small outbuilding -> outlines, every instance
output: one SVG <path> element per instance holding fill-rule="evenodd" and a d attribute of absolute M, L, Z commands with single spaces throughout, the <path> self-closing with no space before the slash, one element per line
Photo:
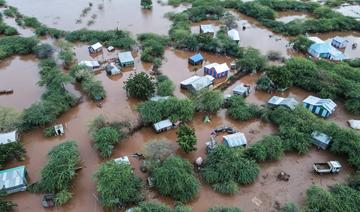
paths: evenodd
<path fill-rule="evenodd" d="M 102 47 L 103 47 L 101 43 L 98 42 L 88 47 L 89 52 L 91 53 L 89 54 L 99 53 L 97 52 L 102 52 Z"/>
<path fill-rule="evenodd" d="M 211 24 L 207 24 L 205 25 L 200 25 L 200 34 L 206 34 L 213 35 L 215 34 L 215 30 L 213 25 Z"/>
<path fill-rule="evenodd" d="M 330 99 L 323 99 L 313 96 L 308 96 L 303 102 L 304 107 L 306 108 L 313 113 L 320 116 L 324 118 L 328 117 L 335 111 L 337 104 Z"/>
<path fill-rule="evenodd" d="M 239 132 L 232 134 L 224 136 L 223 135 L 224 143 L 224 144 L 232 148 L 235 147 L 246 147 L 247 143 L 247 141 L 244 133 Z"/>
<path fill-rule="evenodd" d="M 55 125 L 54 127 L 55 135 L 59 136 L 64 135 L 64 128 L 62 124 L 58 124 L 60 125 Z"/>
<path fill-rule="evenodd" d="M 95 69 L 100 68 L 100 63 L 97 61 L 80 61 L 82 62 L 78 63 L 78 65 L 83 65 L 91 69 Z"/>
<path fill-rule="evenodd" d="M 25 191 L 27 186 L 27 178 L 26 180 L 27 175 L 25 166 L 19 166 L 17 167 L 8 169 L 0 171 L 0 188 L 4 189 L 4 191 L 8 194 L 14 193 L 16 192 Z"/>
<path fill-rule="evenodd" d="M 128 52 L 121 52 L 118 54 L 119 62 L 120 66 L 123 67 L 134 66 L 135 62 L 134 63 L 134 59 L 130 51 L 126 51 Z"/>
<path fill-rule="evenodd" d="M 346 56 L 340 51 L 327 42 L 322 42 L 324 43 L 315 43 L 310 46 L 308 50 L 308 53 L 314 57 L 317 58 L 322 58 L 330 60 L 339 61 L 346 59 Z"/>
<path fill-rule="evenodd" d="M 213 77 L 217 79 L 218 78 L 227 77 L 230 70 L 230 69 L 226 63 L 220 64 L 216 63 L 212 63 L 207 65 L 204 67 L 204 74 L 213 76 Z"/>
<path fill-rule="evenodd" d="M 116 49 L 112 46 L 108 46 L 107 49 L 108 52 L 111 52 L 115 50 Z"/>
<path fill-rule="evenodd" d="M 336 48 L 346 48 L 346 44 L 347 45 L 349 41 L 342 37 L 338 36 L 334 37 L 331 41 L 331 45 L 335 47 Z"/>
<path fill-rule="evenodd" d="M 215 78 L 209 75 L 203 76 L 199 76 L 195 75 L 185 80 L 180 83 L 181 87 L 181 88 L 186 89 L 193 91 L 199 91 L 212 85 L 215 79 Z"/>
<path fill-rule="evenodd" d="M 238 43 L 240 40 L 239 33 L 236 29 L 232 29 L 227 32 L 229 33 L 227 33 L 230 38 Z"/>
<path fill-rule="evenodd" d="M 242 84 L 238 85 L 233 89 L 233 94 L 242 96 L 243 97 L 247 97 L 250 93 L 250 86 Z"/>
<path fill-rule="evenodd" d="M 277 96 L 273 96 L 268 100 L 267 104 L 272 107 L 283 106 L 284 106 L 292 110 L 294 110 L 299 103 L 296 99 L 289 97 L 285 98 Z"/>
<path fill-rule="evenodd" d="M 18 140 L 18 135 L 17 131 L 11 131 L 13 132 L 4 133 L 0 133 L 0 144 L 6 144 L 10 143 L 15 142 Z"/>
<path fill-rule="evenodd" d="M 195 66 L 196 65 L 202 64 L 204 60 L 203 56 L 199 53 L 197 54 L 196 54 L 192 56 L 188 59 L 188 63 Z"/>
<path fill-rule="evenodd" d="M 169 119 L 168 119 L 161 121 L 154 124 L 153 127 L 157 133 L 165 132 L 166 131 L 172 129 L 174 125 Z"/>
<path fill-rule="evenodd" d="M 122 156 L 124 157 L 120 157 L 113 160 L 117 163 L 122 163 L 129 164 L 130 166 L 130 161 L 128 157 L 126 156 Z"/>
<path fill-rule="evenodd" d="M 322 149 L 325 150 L 329 147 L 330 143 L 332 138 L 324 133 L 318 131 L 314 131 L 311 135 L 312 139 L 312 143 L 317 146 L 317 147 Z"/>
<path fill-rule="evenodd" d="M 112 63 L 108 64 L 105 68 L 107 74 L 111 76 L 120 74 L 121 72 L 120 68 L 117 67 L 115 63 Z"/>

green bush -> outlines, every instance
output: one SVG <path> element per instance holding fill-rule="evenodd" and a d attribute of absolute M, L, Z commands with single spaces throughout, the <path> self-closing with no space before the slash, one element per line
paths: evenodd
<path fill-rule="evenodd" d="M 241 149 L 236 149 L 230 148 L 224 145 L 218 145 L 214 150 L 209 153 L 208 157 L 204 160 L 204 165 L 201 171 L 202 176 L 205 182 L 211 185 L 215 189 L 220 192 L 227 193 L 234 193 L 238 189 L 233 182 L 235 182 L 238 184 L 249 184 L 255 181 L 256 178 L 259 173 L 259 167 L 254 161 L 246 159 L 243 154 Z"/>
<path fill-rule="evenodd" d="M 156 86 L 157 94 L 160 96 L 169 96 L 173 95 L 174 89 L 175 91 L 175 86 L 173 82 L 166 76 L 164 75 L 159 75 L 161 76 L 157 77 L 157 82 Z"/>
<path fill-rule="evenodd" d="M 100 196 L 100 201 L 103 206 L 107 208 L 115 208 L 119 205 L 126 206 L 132 204 L 136 204 L 144 199 L 143 192 L 142 194 L 143 184 L 141 178 L 135 175 L 130 165 L 125 163 L 118 163 L 113 160 L 110 160 L 101 165 L 97 171 L 94 176 L 97 182 L 97 190 Z"/>
<path fill-rule="evenodd" d="M 357 171 L 355 175 L 351 177 L 350 176 L 349 182 L 349 186 L 354 189 L 359 191 L 360 193 L 360 171 Z"/>
<path fill-rule="evenodd" d="M 268 136 L 257 142 L 249 148 L 246 149 L 246 153 L 250 156 L 249 157 L 257 161 L 278 160 L 280 159 L 283 154 L 284 150 L 283 146 L 283 142 L 281 138 L 277 136 Z"/>
<path fill-rule="evenodd" d="M 291 43 L 293 44 L 293 48 L 298 51 L 303 53 L 307 53 L 308 48 L 314 43 L 313 41 L 309 40 L 306 36 L 302 35 L 300 35 L 295 38 L 295 39 L 290 42 Z"/>
<path fill-rule="evenodd" d="M 192 97 L 195 107 L 196 111 L 203 112 L 208 112 L 215 113 L 219 110 L 220 110 L 224 103 L 223 93 L 217 90 L 209 90 L 205 89 L 195 93 L 195 94 L 193 98 Z"/>
<path fill-rule="evenodd" d="M 227 114 L 234 119 L 244 121 L 252 119 L 261 116 L 261 110 L 259 106 L 247 104 L 242 96 L 237 95 L 233 95 L 226 100 L 227 108 Z"/>
<path fill-rule="evenodd" d="M 103 157 L 109 157 L 111 156 L 114 145 L 118 143 L 121 137 L 120 133 L 115 129 L 114 129 L 111 127 L 103 127 L 95 132 L 95 134 L 93 138 L 95 142 L 95 147 L 100 151 L 100 155 Z"/>
<path fill-rule="evenodd" d="M 153 201 L 149 202 L 141 202 L 138 206 L 133 209 L 134 211 L 135 212 L 155 212 L 159 211 L 164 212 L 191 212 L 191 209 L 187 207 L 182 204 L 176 204 L 174 208 L 170 208 L 165 204 L 158 202 Z"/>
<path fill-rule="evenodd" d="M 0 168 L 3 168 L 6 163 L 14 159 L 21 161 L 25 160 L 25 155 L 26 151 L 22 144 L 18 141 L 16 142 L 9 143 L 7 144 L 0 144 Z"/>
<path fill-rule="evenodd" d="M 72 193 L 66 190 L 64 190 L 60 191 L 60 192 L 56 194 L 55 199 L 55 204 L 58 206 L 64 205 L 66 203 L 71 200 L 72 196 Z"/>
<path fill-rule="evenodd" d="M 238 60 L 237 61 L 237 67 L 240 67 L 240 70 L 250 72 L 262 70 L 265 66 L 266 62 L 266 58 L 259 52 L 259 50 L 251 48 L 249 48 L 245 50 L 242 57 Z"/>
<path fill-rule="evenodd" d="M 195 133 L 195 129 L 192 128 L 185 124 L 182 124 L 177 131 L 177 142 L 182 150 L 187 153 L 196 150 L 196 146 L 197 140 Z"/>
<path fill-rule="evenodd" d="M 53 47 L 49 44 L 40 44 L 36 46 L 35 46 L 33 50 L 36 55 L 39 59 L 43 59 L 52 57 L 54 51 Z"/>
<path fill-rule="evenodd" d="M 289 203 L 285 203 L 282 207 L 282 210 L 285 212 L 299 212 L 299 210 L 295 204 L 291 202 L 287 202 Z"/>
<path fill-rule="evenodd" d="M 21 118 L 22 114 L 18 112 L 13 108 L 0 106 L 0 132 L 8 132 L 14 130 L 15 130 L 20 126 L 21 122 Z"/>
<path fill-rule="evenodd" d="M 0 199 L 0 211 L 13 212 L 15 208 L 16 206 L 17 208 L 17 204 L 11 201 L 5 200 L 1 198 Z"/>
<path fill-rule="evenodd" d="M 33 38 L 27 38 L 16 36 L 11 36 L 7 37 L 4 37 L 0 39 L 0 59 L 4 59 L 11 56 L 16 54 L 25 55 L 33 53 L 33 48 L 38 44 L 38 40 L 37 40 Z"/>
<path fill-rule="evenodd" d="M 170 156 L 156 168 L 152 172 L 152 176 L 154 179 L 154 184 L 160 193 L 165 196 L 169 196 L 175 200 L 183 202 L 189 201 L 195 198 L 199 191 L 200 183 L 198 179 L 194 176 L 193 169 L 192 165 L 187 161 L 179 157 L 175 156 Z"/>
<path fill-rule="evenodd" d="M 155 90 L 155 86 L 153 82 L 152 83 L 152 78 L 147 74 L 143 72 L 132 74 L 131 74 L 128 79 L 128 80 L 124 82 L 124 88 L 128 94 L 129 96 L 144 100 L 150 97 L 154 94 Z"/>
<path fill-rule="evenodd" d="M 165 51 L 165 48 L 168 42 L 168 38 L 164 36 L 162 36 L 152 33 L 145 33 L 138 35 L 138 39 L 140 42 L 143 52 L 142 50 L 141 56 L 141 60 L 145 62 L 153 62 L 156 58 L 160 59 L 162 58 Z"/>
<path fill-rule="evenodd" d="M 208 209 L 208 211 L 206 212 L 241 212 L 241 209 L 234 207 L 215 207 Z"/>

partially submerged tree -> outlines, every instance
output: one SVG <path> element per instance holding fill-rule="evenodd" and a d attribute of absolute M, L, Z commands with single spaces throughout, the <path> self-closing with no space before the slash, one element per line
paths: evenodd
<path fill-rule="evenodd" d="M 202 112 L 208 112 L 215 113 L 223 107 L 224 100 L 222 92 L 221 92 L 217 90 L 209 90 L 205 89 L 201 91 L 196 93 L 193 98 L 194 103 L 195 107 L 196 110 Z"/>
<path fill-rule="evenodd" d="M 177 142 L 182 150 L 187 153 L 188 153 L 197 149 L 196 148 L 197 139 L 195 134 L 195 130 L 189 126 L 185 124 L 181 124 L 177 131 Z"/>
<path fill-rule="evenodd" d="M 10 201 L 0 198 L 0 211 L 9 212 L 13 212 L 15 208 L 17 205 L 17 204 L 11 201 Z"/>
<path fill-rule="evenodd" d="M 142 8 L 147 9 L 151 9 L 152 7 L 152 0 L 141 0 L 141 4 Z"/>
<path fill-rule="evenodd" d="M 154 94 L 155 90 L 155 86 L 150 76 L 143 72 L 132 74 L 131 74 L 127 81 L 124 82 L 124 87 L 129 96 L 144 100 L 148 98 Z"/>
<path fill-rule="evenodd" d="M 34 47 L 34 52 L 39 59 L 41 59 L 50 58 L 53 54 L 54 50 L 52 46 L 49 44 L 43 43 L 45 44 L 40 44 Z"/>
<path fill-rule="evenodd" d="M 101 204 L 108 208 L 115 208 L 119 206 L 126 206 L 132 204 L 136 204 L 144 199 L 144 196 L 142 192 L 143 184 L 141 178 L 135 175 L 130 165 L 125 163 L 120 162 L 118 163 L 113 160 L 111 160 L 102 164 L 94 176 L 97 182 L 97 190 L 99 194 Z"/>
<path fill-rule="evenodd" d="M 238 95 L 233 95 L 227 99 L 227 114 L 231 117 L 236 120 L 246 121 L 257 117 L 260 117 L 262 112 L 260 107 L 256 105 L 251 105 L 246 103 L 243 97 Z"/>
<path fill-rule="evenodd" d="M 180 203 L 177 203 L 174 208 L 171 208 L 166 205 L 166 204 L 158 202 L 152 201 L 150 202 L 141 202 L 138 206 L 133 209 L 134 212 L 175 212 L 191 212 L 191 209 L 187 207 Z"/>
<path fill-rule="evenodd" d="M 263 70 L 261 69 L 264 68 L 266 64 L 266 59 L 259 51 L 259 50 L 253 48 L 249 48 L 245 50 L 243 54 L 243 57 L 238 60 L 237 63 L 237 67 L 240 67 L 241 72 L 242 71 L 251 72 Z"/>
<path fill-rule="evenodd" d="M 166 76 L 165 75 L 161 75 L 157 77 L 157 82 L 156 86 L 157 94 L 160 96 L 169 96 L 173 95 L 174 89 L 175 91 L 175 86 L 173 82 Z"/>
<path fill-rule="evenodd" d="M 25 155 L 26 151 L 22 144 L 18 141 L 17 142 L 13 142 L 6 144 L 0 144 L 0 170 L 5 164 L 5 163 L 10 161 L 14 159 L 21 161 L 25 160 Z"/>
<path fill-rule="evenodd" d="M 170 156 L 156 168 L 152 172 L 151 176 L 153 177 L 155 186 L 161 194 L 165 196 L 169 196 L 178 201 L 185 202 L 192 200 L 197 195 L 199 190 L 200 184 L 199 180 L 195 177 L 193 172 L 193 168 L 189 162 L 179 157 L 175 156 Z"/>
<path fill-rule="evenodd" d="M 266 137 L 256 143 L 245 150 L 247 155 L 251 158 L 257 161 L 258 161 L 279 160 L 281 156 L 282 156 L 284 151 L 283 142 L 281 138 L 277 136 L 266 136 Z"/>
<path fill-rule="evenodd" d="M 154 140 L 156 141 L 151 141 L 145 145 L 143 152 L 144 155 L 147 160 L 159 161 L 163 161 L 168 157 L 174 153 L 174 149 L 171 143 L 163 140 L 158 140 L 160 141 Z"/>
<path fill-rule="evenodd" d="M 16 129 L 20 126 L 21 120 L 21 113 L 17 112 L 14 108 L 0 106 L 0 132 L 8 132 Z"/>

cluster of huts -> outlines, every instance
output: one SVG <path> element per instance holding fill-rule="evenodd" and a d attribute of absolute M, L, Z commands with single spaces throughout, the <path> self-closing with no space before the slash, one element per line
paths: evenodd
<path fill-rule="evenodd" d="M 215 34 L 215 27 L 211 24 L 203 24 L 205 25 L 200 25 L 200 34 L 208 35 L 210 36 L 214 36 Z M 227 33 L 228 37 L 232 39 L 233 40 L 238 43 L 240 40 L 239 32 L 235 29 L 230 29 Z"/>
<path fill-rule="evenodd" d="M 107 74 L 111 76 L 112 75 L 116 75 L 121 73 L 121 69 L 124 67 L 134 66 L 135 62 L 131 52 L 129 51 L 124 51 L 126 52 L 122 52 L 118 53 L 118 57 L 114 60 L 117 62 L 110 62 L 106 64 L 104 68 Z M 83 65 L 93 70 L 99 70 L 102 66 L 101 62 L 100 62 L 96 60 L 83 60 L 78 63 L 79 65 Z M 101 53 L 103 53 L 103 45 L 98 42 L 88 47 L 89 52 L 91 55 Z M 106 48 L 108 52 L 112 52 L 116 49 L 112 46 L 110 46 Z"/>
<path fill-rule="evenodd" d="M 25 166 L 19 166 L 17 167 L 16 167 L 0 171 L 0 188 L 7 194 L 9 194 L 21 191 L 25 191 L 27 186 L 27 175 Z M 7 145 L 14 142 L 18 142 L 19 136 L 16 130 L 11 132 L 4 133 L 0 133 L 0 145 Z"/>
<path fill-rule="evenodd" d="M 328 41 L 324 41 L 317 37 L 309 37 L 307 38 L 313 42 L 313 43 L 308 49 L 308 53 L 312 56 L 316 58 L 321 58 L 336 61 L 341 61 L 348 58 L 346 56 L 342 51 L 338 50 L 341 49 L 346 48 L 346 47 L 349 42 L 349 41 L 344 38 L 337 36 Z"/>

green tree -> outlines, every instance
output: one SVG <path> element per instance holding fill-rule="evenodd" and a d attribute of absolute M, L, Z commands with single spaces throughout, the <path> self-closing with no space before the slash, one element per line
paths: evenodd
<path fill-rule="evenodd" d="M 282 210 L 285 212 L 299 212 L 299 210 L 295 204 L 291 202 L 287 202 L 289 203 L 285 203 L 282 207 Z"/>
<path fill-rule="evenodd" d="M 173 93 L 175 89 L 175 85 L 174 84 L 168 77 L 164 75 L 161 75 L 157 77 L 157 82 L 156 86 L 157 90 L 157 94 L 160 96 L 171 96 Z"/>
<path fill-rule="evenodd" d="M 152 6 L 152 0 L 141 0 L 141 6 L 146 9 L 150 9 Z"/>
<path fill-rule="evenodd" d="M 53 54 L 54 50 L 52 46 L 50 44 L 46 44 L 46 43 L 44 44 L 40 44 L 34 47 L 34 52 L 38 58 L 42 59 L 46 58 L 50 58 Z"/>
<path fill-rule="evenodd" d="M 314 42 L 310 40 L 305 36 L 304 35 L 300 35 L 296 37 L 297 38 L 293 40 L 289 43 L 293 44 L 293 48 L 298 51 L 301 52 L 306 53 L 308 49 Z"/>
<path fill-rule="evenodd" d="M 279 160 L 282 155 L 283 155 L 284 149 L 282 144 L 283 142 L 281 138 L 277 136 L 266 136 L 266 137 L 256 143 L 246 150 L 250 157 L 251 158 L 257 161 L 275 160 Z"/>
<path fill-rule="evenodd" d="M 26 151 L 22 144 L 18 141 L 16 142 L 14 142 L 6 144 L 0 144 L 0 169 L 4 166 L 6 162 L 13 160 L 15 158 L 16 160 L 21 161 L 25 160 L 25 155 Z"/>
<path fill-rule="evenodd" d="M 180 203 L 177 203 L 174 208 L 170 208 L 165 204 L 158 202 L 152 201 L 150 202 L 141 202 L 138 206 L 134 208 L 134 212 L 161 212 L 191 212 L 191 209 L 187 207 Z"/>
<path fill-rule="evenodd" d="M 120 205 L 125 205 L 135 204 L 143 200 L 144 198 L 142 191 L 143 185 L 141 178 L 135 175 L 130 165 L 122 162 L 118 163 L 113 160 L 103 163 L 97 171 L 94 176 L 97 182 L 97 190 L 100 196 L 100 201 L 102 205 L 108 208 L 114 208 Z"/>
<path fill-rule="evenodd" d="M 206 212 L 241 212 L 241 209 L 234 207 L 215 207 L 208 209 L 208 211 Z"/>
<path fill-rule="evenodd" d="M 307 195 L 305 203 L 305 211 L 336 211 L 340 212 L 341 211 L 338 204 L 337 204 L 336 200 L 331 194 L 331 193 L 318 186 L 312 186 L 307 190 L 306 195 Z"/>
<path fill-rule="evenodd" d="M 280 67 L 275 66 L 271 66 L 264 69 L 266 70 L 266 74 L 271 80 L 273 82 L 277 89 L 283 89 L 291 87 L 293 82 L 292 79 L 293 77 L 291 71 L 289 70 L 285 67 L 284 66 Z"/>
<path fill-rule="evenodd" d="M 93 138 L 95 142 L 95 147 L 100 151 L 100 155 L 105 158 L 106 157 L 110 157 L 115 144 L 117 144 L 120 140 L 121 136 L 119 132 L 115 129 L 111 127 L 104 127 L 96 131 Z"/>
<path fill-rule="evenodd" d="M 238 60 L 237 62 L 237 66 L 241 68 L 239 69 L 242 71 L 250 72 L 262 70 L 265 67 L 266 63 L 266 59 L 259 51 L 259 50 L 253 48 L 249 48 L 245 50 L 243 54 L 243 57 Z"/>
<path fill-rule="evenodd" d="M 232 95 L 231 97 L 227 99 L 227 114 L 234 119 L 243 121 L 252 119 L 258 117 L 260 117 L 261 113 L 261 109 L 256 105 L 251 105 L 247 104 L 242 96 L 236 95 Z"/>
<path fill-rule="evenodd" d="M 0 211 L 9 212 L 13 212 L 15 207 L 18 205 L 16 204 L 11 201 L 6 200 L 2 199 L 0 199 Z"/>
<path fill-rule="evenodd" d="M 196 146 L 197 140 L 194 129 L 185 124 L 182 124 L 177 131 L 177 142 L 182 150 L 187 153 L 196 150 Z"/>
<path fill-rule="evenodd" d="M 178 201 L 185 202 L 189 201 L 195 198 L 198 193 L 200 185 L 199 180 L 195 177 L 193 172 L 193 168 L 189 162 L 179 157 L 175 156 L 170 156 L 156 168 L 152 172 L 152 176 L 154 179 L 154 185 L 162 195 L 169 196 Z"/>
<path fill-rule="evenodd" d="M 203 90 L 198 92 L 194 95 L 193 99 L 195 107 L 196 110 L 202 112 L 209 112 L 214 113 L 221 109 L 222 105 L 223 107 L 224 100 L 222 92 L 221 92 L 217 90 L 209 90 L 205 89 Z"/>
<path fill-rule="evenodd" d="M 124 82 L 124 87 L 128 94 L 132 97 L 133 97 L 144 100 L 153 95 L 155 91 L 155 87 L 153 82 L 151 81 L 151 77 L 145 73 L 144 72 L 140 72 L 140 73 L 131 74 L 127 81 Z"/>
<path fill-rule="evenodd" d="M 0 106 L 0 132 L 7 132 L 13 130 L 14 130 L 20 126 L 21 120 L 21 113 L 17 112 L 14 108 Z"/>

